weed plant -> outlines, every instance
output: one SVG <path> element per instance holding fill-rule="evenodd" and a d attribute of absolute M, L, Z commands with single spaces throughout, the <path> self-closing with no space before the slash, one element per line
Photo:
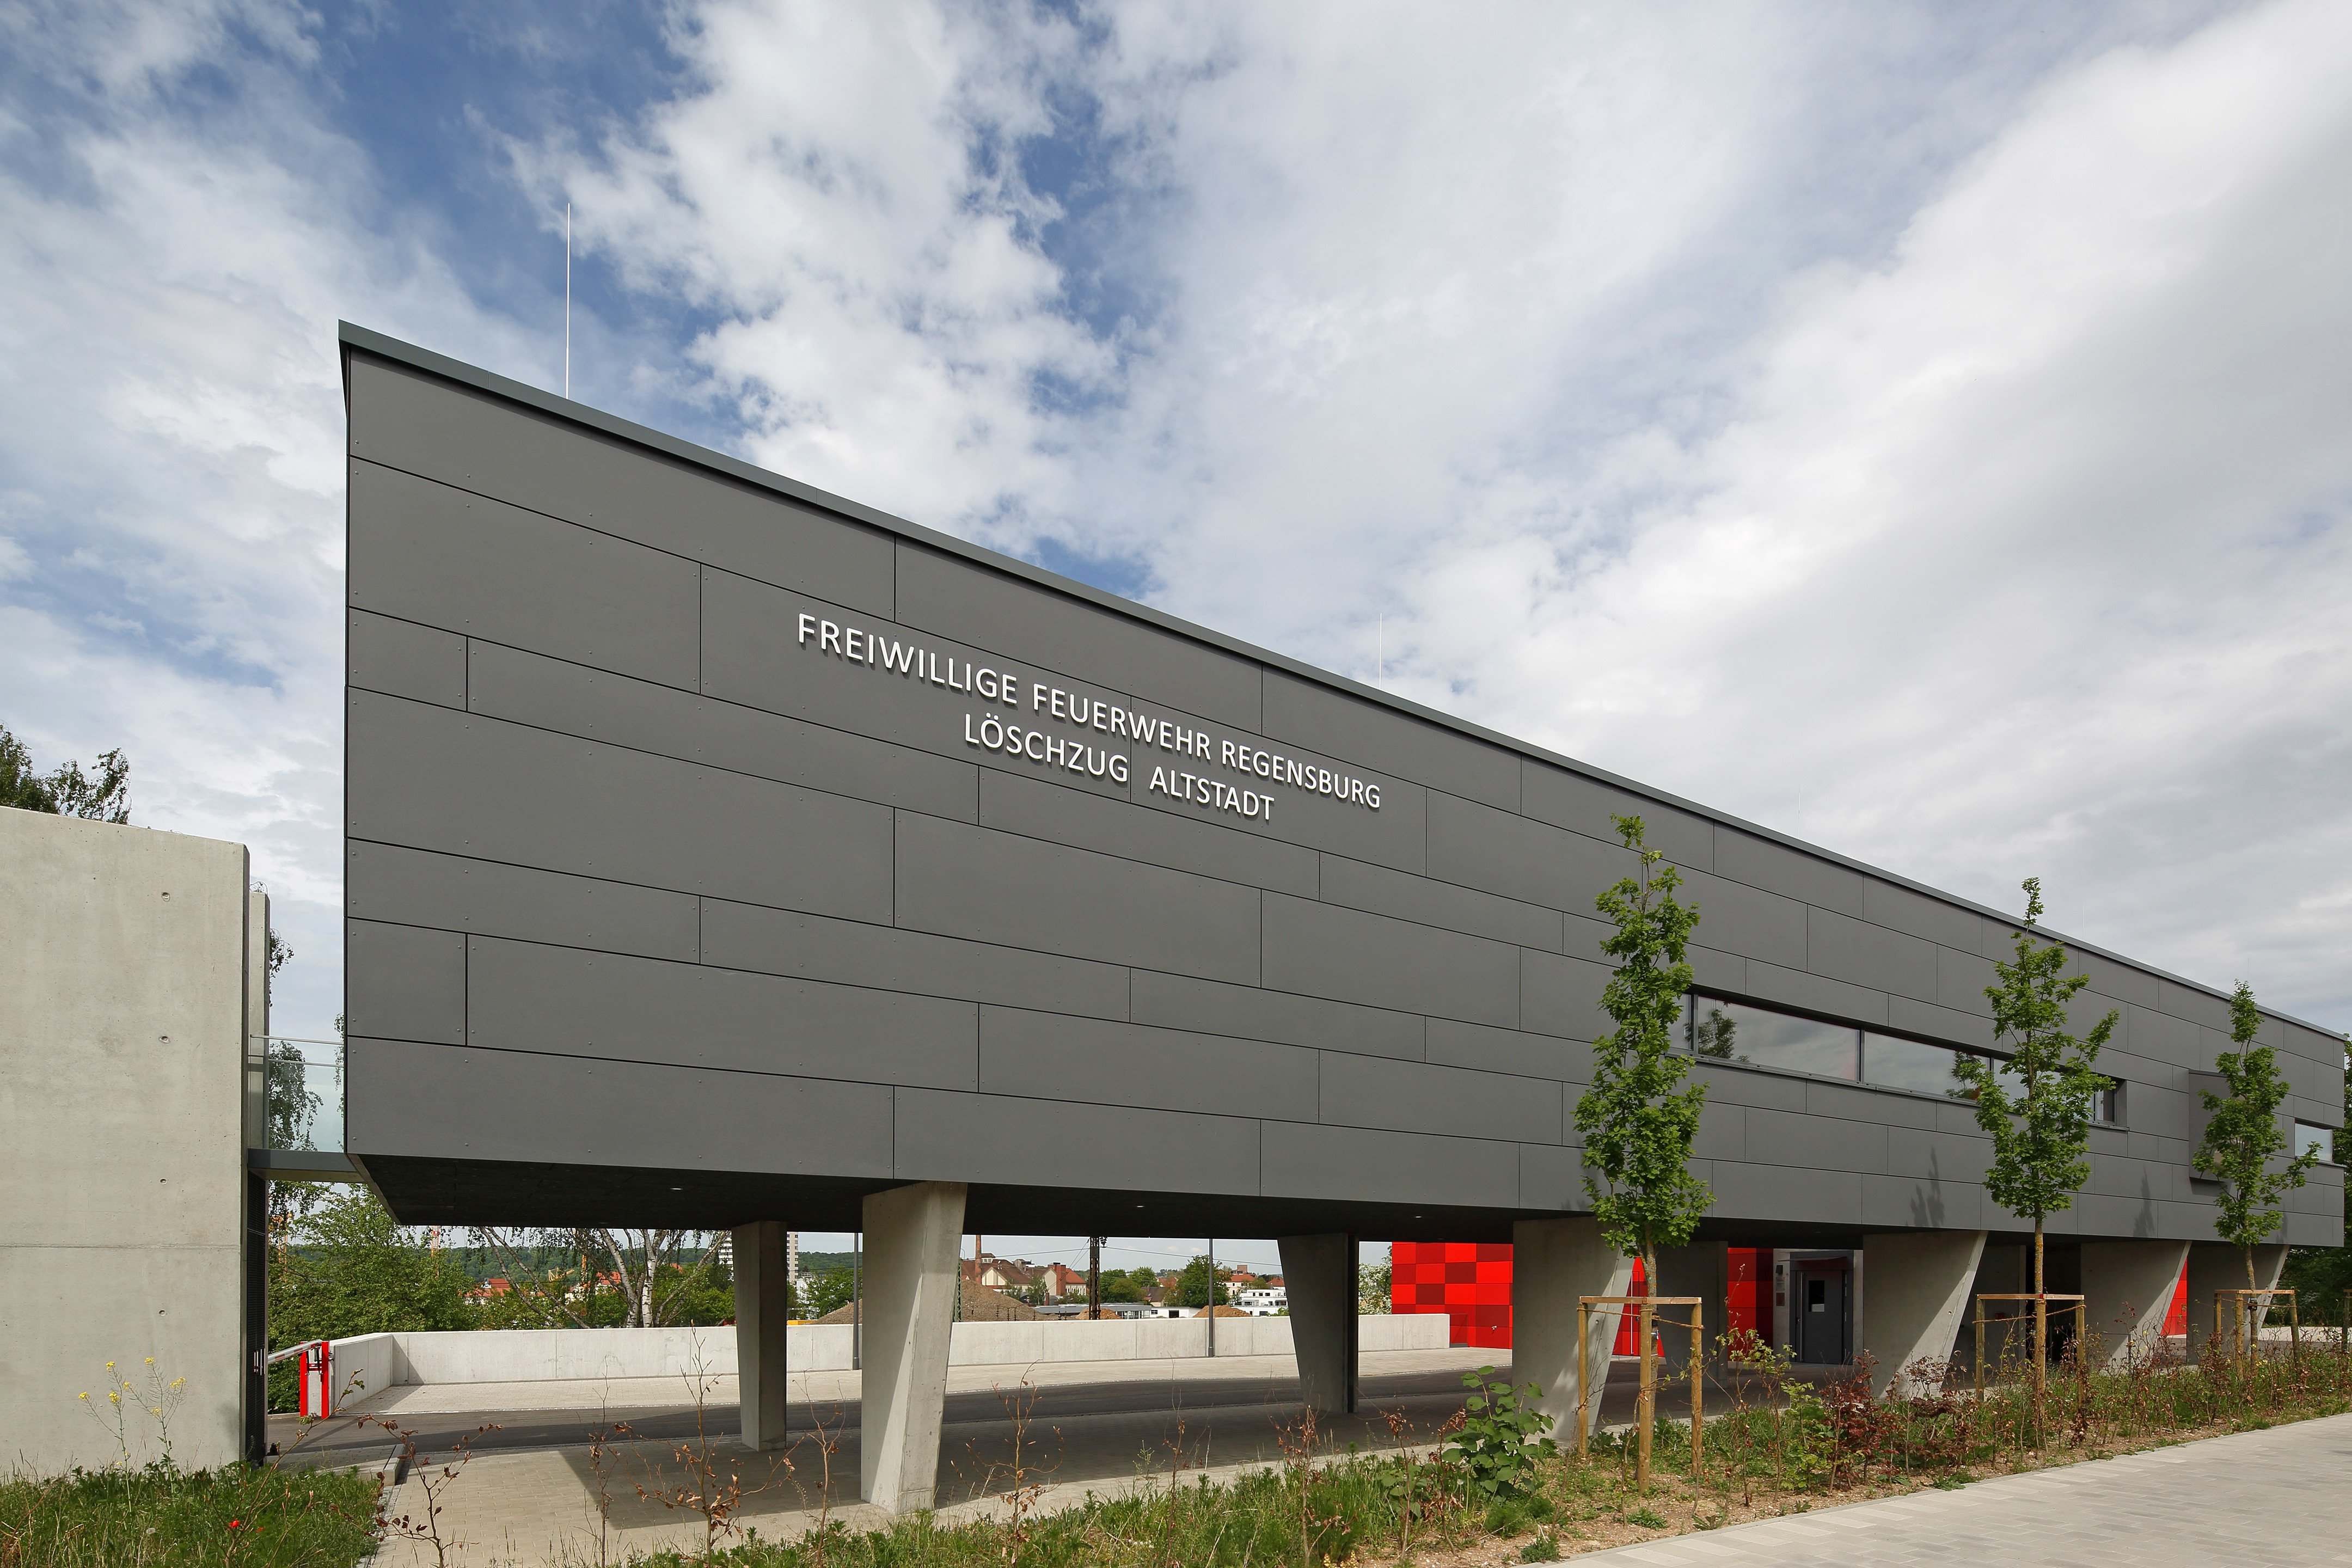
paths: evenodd
<path fill-rule="evenodd" d="M 142 1469 L 78 1470 L 58 1479 L 0 1480 L 0 1568 L 170 1568 L 198 1564 L 240 1568 L 352 1568 L 375 1549 L 376 1482 L 371 1475 L 226 1467 L 215 1471 L 183 1472 L 159 1462 Z"/>

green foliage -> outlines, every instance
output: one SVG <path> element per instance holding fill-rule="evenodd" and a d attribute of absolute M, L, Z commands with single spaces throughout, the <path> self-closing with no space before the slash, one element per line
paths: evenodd
<path fill-rule="evenodd" d="M 320 1201 L 304 1223 L 301 1244 L 278 1247 L 270 1261 L 268 1318 L 272 1345 L 280 1348 L 315 1340 L 386 1331 L 467 1329 L 476 1318 L 466 1299 L 468 1279 L 463 1268 L 446 1253 L 421 1245 L 421 1237 L 399 1226 L 373 1193 L 364 1187 L 343 1186 Z M 292 1388 L 289 1376 L 273 1380 L 285 1384 L 287 1396 Z"/>
<path fill-rule="evenodd" d="M 2218 1054 L 2215 1067 L 2229 1087 L 2227 1097 L 2200 1091 L 2209 1119 L 2192 1168 L 2222 1184 L 2216 1204 L 2215 1230 L 2221 1239 L 2244 1250 L 2250 1289 L 2256 1284 L 2252 1250 L 2284 1224 L 2277 1205 L 2286 1192 L 2305 1185 L 2308 1172 L 2317 1162 L 2316 1150 L 2295 1157 L 2275 1171 L 2271 1163 L 2293 1147 L 2279 1122 L 2279 1112 L 2290 1088 L 2277 1071 L 2273 1048 L 2253 1044 L 2262 1021 L 2249 985 L 2240 981 L 2231 1000 L 2231 1040 L 2238 1049 Z"/>
<path fill-rule="evenodd" d="M 814 1279 L 805 1280 L 803 1287 L 806 1297 L 806 1312 L 811 1319 L 824 1317 L 849 1304 L 854 1296 L 857 1282 L 852 1268 L 836 1264 Z"/>
<path fill-rule="evenodd" d="M 1391 1310 L 1392 1263 L 1382 1263 L 1378 1265 L 1360 1265 L 1358 1274 L 1359 1296 L 1359 1314 L 1363 1315 L 1387 1314 Z"/>
<path fill-rule="evenodd" d="M 2025 931 L 2015 931 L 2013 962 L 1995 963 L 1998 983 L 1984 993 L 1992 1004 L 1996 1040 L 2009 1042 L 2013 1056 L 2000 1067 L 1981 1058 L 1960 1056 L 1953 1070 L 1975 1095 L 1977 1124 L 1992 1139 L 1994 1152 L 1985 1181 L 1989 1194 L 2011 1213 L 2034 1220 L 2038 1237 L 2045 1215 L 2068 1209 L 2090 1173 L 2086 1155 L 2094 1101 L 2108 1082 L 2094 1066 L 2120 1017 L 2112 1009 L 2080 1040 L 2068 1031 L 2068 1003 L 2089 984 L 2087 974 L 2066 975 L 2067 952 L 2061 942 L 2040 943 Z M 2028 878 L 2022 885 L 2029 897 L 2024 924 L 2032 928 L 2043 913 L 2039 878 Z"/>
<path fill-rule="evenodd" d="M 1148 1291 L 1158 1285 L 1158 1276 L 1149 1268 L 1139 1268 L 1129 1270 L 1106 1269 L 1101 1276 L 1103 1301 L 1107 1302 L 1144 1302 L 1150 1299 Z"/>
<path fill-rule="evenodd" d="M 1196 1255 L 1181 1270 L 1169 1304 L 1185 1307 L 1205 1307 L 1211 1304 L 1212 1289 L 1215 1304 L 1230 1304 L 1230 1291 L 1225 1282 L 1230 1277 L 1231 1269 L 1222 1268 L 1213 1271 L 1210 1260 L 1205 1255 Z"/>
<path fill-rule="evenodd" d="M 1487 1365 L 1463 1376 L 1464 1385 L 1473 1391 L 1466 1401 L 1463 1418 L 1444 1455 L 1465 1470 L 1474 1502 L 1485 1503 L 1520 1497 L 1532 1490 L 1539 1479 L 1538 1461 L 1556 1447 L 1547 1434 L 1552 1418 L 1534 1407 L 1540 1390 L 1531 1384 L 1519 1393 L 1506 1382 L 1492 1378 L 1496 1369 Z"/>
<path fill-rule="evenodd" d="M 130 802 L 129 786 L 130 763 L 119 748 L 101 754 L 89 773 L 71 759 L 47 775 L 35 773 L 28 749 L 4 726 L 0 726 L 0 806 L 122 824 L 129 823 Z"/>
<path fill-rule="evenodd" d="M 1614 817 L 1625 847 L 1637 854 L 1639 877 L 1623 879 L 1598 897 L 1597 907 L 1616 927 L 1601 947 L 1618 964 L 1603 993 L 1603 1005 L 1618 1027 L 1594 1045 L 1593 1075 L 1577 1105 L 1575 1123 L 1584 1142 L 1585 1184 L 1604 1235 L 1622 1251 L 1654 1263 L 1657 1247 L 1685 1243 L 1713 1200 L 1712 1191 L 1687 1168 L 1706 1096 L 1704 1084 L 1683 1086 L 1688 1064 L 1672 1047 L 1693 973 L 1686 955 L 1688 941 L 1700 918 L 1698 907 L 1676 901 L 1680 873 L 1645 843 L 1641 817 Z"/>
<path fill-rule="evenodd" d="M 57 1568 L 116 1568 L 127 1564 L 235 1563 L 257 1568 L 350 1568 L 373 1551 L 374 1481 L 363 1475 L 226 1467 L 215 1472 L 183 1473 L 157 1464 L 142 1470 L 80 1471 L 50 1479 L 0 1479 L 0 1563 Z"/>

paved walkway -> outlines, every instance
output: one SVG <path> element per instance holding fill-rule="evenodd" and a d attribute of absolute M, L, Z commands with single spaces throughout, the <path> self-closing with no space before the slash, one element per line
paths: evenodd
<path fill-rule="evenodd" d="M 1977 1483 L 1955 1491 L 1933 1491 L 1774 1520 L 1574 1558 L 1576 1564 L 1643 1564 L 1647 1568 L 1913 1568 L 1929 1564 L 1983 1564 L 1994 1568 L 2072 1568 L 2097 1563 L 2126 1568 L 2297 1568 L 2352 1564 L 2352 1415 L 2343 1415 Z"/>

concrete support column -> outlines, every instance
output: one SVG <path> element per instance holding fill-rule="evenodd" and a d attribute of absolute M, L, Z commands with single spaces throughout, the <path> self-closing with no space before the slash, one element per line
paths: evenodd
<path fill-rule="evenodd" d="M 2248 1289 L 2245 1255 L 2239 1247 L 2217 1242 L 2192 1245 L 2188 1260 L 2187 1294 L 2188 1350 L 2191 1362 L 2200 1358 L 2207 1340 L 2218 1331 L 2215 1321 L 2216 1292 Z M 2265 1245 L 2253 1248 L 2254 1289 L 2274 1289 L 2284 1270 L 2288 1250 L 2284 1245 Z M 2219 1332 L 2226 1336 L 2234 1324 L 2234 1310 L 2224 1301 Z"/>
<path fill-rule="evenodd" d="M 960 1183 L 919 1183 L 867 1195 L 864 1201 L 864 1307 L 861 1382 L 861 1498 L 893 1514 L 933 1507 L 967 1186 Z"/>
<path fill-rule="evenodd" d="M 1537 1385 L 1537 1407 L 1552 1417 L 1555 1440 L 1571 1444 L 1577 1439 L 1576 1413 L 1579 1385 L 1590 1385 L 1593 1394 L 1587 1410 L 1588 1424 L 1596 1428 L 1619 1320 L 1612 1310 L 1595 1310 L 1590 1326 L 1585 1366 L 1577 1366 L 1578 1298 L 1629 1294 L 1633 1262 L 1603 1240 L 1596 1220 L 1580 1217 L 1517 1222 L 1513 1233 L 1513 1382 Z"/>
<path fill-rule="evenodd" d="M 1868 1296 L 1857 1339 L 1857 1353 L 1871 1356 L 1873 1393 L 1882 1394 L 1899 1380 L 1911 1392 L 1907 1368 L 1919 1360 L 1948 1362 L 1964 1321 L 1985 1246 L 1986 1233 L 1979 1229 L 1872 1234 L 1864 1237 L 1863 1253 L 1867 1261 Z"/>
<path fill-rule="evenodd" d="M 1727 1243 L 1717 1242 L 1659 1249 L 1659 1282 L 1654 1294 L 1664 1297 L 1696 1296 L 1703 1299 L 1698 1351 L 1713 1360 L 1719 1339 L 1725 1331 L 1724 1312 L 1728 1265 Z M 1666 1366 L 1678 1373 L 1686 1366 L 1692 1349 L 1689 1330 L 1663 1326 L 1659 1331 Z M 1689 1308 L 1659 1308 L 1660 1315 L 1680 1320 L 1690 1317 Z"/>
<path fill-rule="evenodd" d="M 783 1224 L 778 1221 L 761 1221 L 734 1227 L 732 1234 L 737 1355 L 740 1394 L 740 1435 L 746 1447 L 754 1450 L 782 1448 L 786 1443 L 787 1331 L 791 1303 Z"/>
<path fill-rule="evenodd" d="M 1309 1408 L 1328 1414 L 1351 1414 L 1356 1410 L 1359 1327 L 1356 1236 L 1336 1233 L 1279 1238 L 1279 1249 L 1303 1401 Z"/>
<path fill-rule="evenodd" d="M 2119 1370 L 2147 1358 L 2161 1340 L 2163 1324 L 2190 1245 L 2183 1241 L 2087 1242 L 2081 1247 L 2081 1284 L 2090 1331 L 2100 1337 L 2105 1348 L 2105 1365 Z"/>

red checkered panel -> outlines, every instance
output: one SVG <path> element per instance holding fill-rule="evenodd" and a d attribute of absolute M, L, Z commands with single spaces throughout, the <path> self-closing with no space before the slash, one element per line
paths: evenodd
<path fill-rule="evenodd" d="M 1507 1349 L 1511 1342 L 1511 1247 L 1505 1244 L 1424 1243 L 1398 1242 L 1391 1247 L 1391 1302 L 1394 1312 L 1444 1312 L 1449 1319 L 1450 1344 Z"/>

